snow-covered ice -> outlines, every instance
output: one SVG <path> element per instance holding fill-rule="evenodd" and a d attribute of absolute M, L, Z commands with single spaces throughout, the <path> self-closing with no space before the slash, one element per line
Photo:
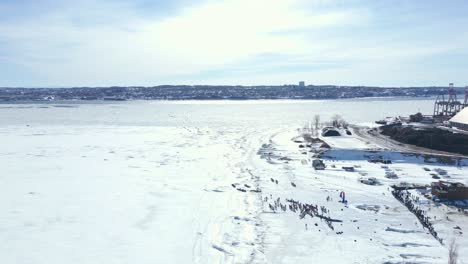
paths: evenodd
<path fill-rule="evenodd" d="M 159 127 L 155 128 L 115 127 L 97 128 L 81 127 L 69 128 L 65 127 L 35 128 L 20 128 L 2 129 L 2 189 L 0 203 L 2 210 L 0 236 L 4 242 L 0 247 L 1 263 L 199 263 L 220 262 L 235 257 L 237 261 L 248 262 L 250 255 L 242 255 L 256 247 L 253 224 L 248 221 L 238 221 L 234 217 L 247 218 L 255 211 L 256 198 L 232 191 L 230 185 L 249 176 L 244 170 L 242 163 L 244 152 L 242 138 L 224 141 L 233 132 L 202 129 L 193 132 L 185 129 Z M 225 248 L 226 242 L 237 243 L 236 247 Z"/>
<path fill-rule="evenodd" d="M 340 114 L 351 123 L 365 123 L 385 116 L 410 114 L 419 108 L 430 110 L 432 101 L 389 101 L 381 111 L 367 111 L 368 107 L 382 106 L 379 100 L 338 101 L 286 101 L 253 103 L 231 102 L 227 104 L 216 102 L 136 102 L 91 104 L 71 103 L 65 108 L 47 104 L 5 105 L 0 106 L 0 164 L 3 170 L 0 176 L 0 240 L 0 259 L 5 263 L 334 263 L 445 263 L 447 259 L 447 245 L 441 245 L 423 228 L 414 215 L 390 194 L 389 184 L 402 181 L 425 184 L 430 183 L 432 170 L 441 167 L 447 170 L 451 179 L 467 183 L 467 167 L 445 166 L 435 163 L 425 163 L 424 157 L 408 156 L 386 150 L 383 154 L 395 161 L 387 167 L 396 173 L 400 179 L 388 179 L 381 165 L 367 162 L 368 149 L 379 147 L 356 137 L 325 139 L 334 148 L 325 154 L 326 171 L 315 171 L 310 165 L 311 157 L 292 140 L 298 136 L 298 130 L 318 112 L 324 122 L 333 114 Z M 441 204 L 437 206 L 423 200 L 422 205 L 434 219 L 434 227 L 444 239 L 457 238 L 461 260 L 467 259 L 468 243 L 463 234 L 468 228 L 466 218 L 451 207 Z M 333 224 L 334 230 L 317 217 L 300 219 L 298 214 L 288 210 L 272 212 L 268 204 L 278 197 L 283 204 L 289 199 L 327 207 L 332 218 L 342 220 Z M 383 184 L 378 186 L 364 185 L 357 180 L 362 177 L 375 177 Z M 338 202 L 340 191 L 346 191 L 348 207 Z M 344 172 L 341 166 L 356 166 L 356 172 Z M 411 191 L 422 198 L 422 194 Z"/>

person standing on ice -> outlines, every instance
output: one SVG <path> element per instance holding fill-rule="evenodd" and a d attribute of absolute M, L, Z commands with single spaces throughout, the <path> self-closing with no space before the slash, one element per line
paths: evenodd
<path fill-rule="evenodd" d="M 343 191 L 340 192 L 340 198 L 343 200 L 340 202 L 345 203 L 346 199 L 345 201 L 345 192 Z"/>

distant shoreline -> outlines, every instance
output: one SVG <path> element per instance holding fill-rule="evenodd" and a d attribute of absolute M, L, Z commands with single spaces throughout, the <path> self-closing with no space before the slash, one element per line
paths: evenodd
<path fill-rule="evenodd" d="M 175 100 L 179 101 L 188 100 L 230 100 L 234 101 L 251 100 L 311 100 L 377 98 L 407 97 L 414 98 L 426 98 L 448 93 L 447 87 L 403 88 L 389 88 L 358 86 L 307 86 L 303 87 L 295 86 L 159 86 L 155 87 L 121 87 L 91 88 L 87 87 L 77 88 L 0 88 L 0 101 L 56 101 L 61 100 L 108 101 L 143 100 L 161 100 L 170 101 Z M 465 90 L 457 88 L 456 92 L 461 94 Z"/>
<path fill-rule="evenodd" d="M 29 104 L 33 103 L 42 104 L 55 104 L 78 103 L 93 103 L 97 102 L 102 103 L 119 103 L 143 101 L 146 102 L 188 102 L 192 101 L 197 102 L 210 102 L 223 101 L 227 102 L 256 101 L 260 102 L 273 101 L 277 102 L 282 101 L 294 101 L 298 102 L 302 101 L 306 102 L 313 101 L 342 100 L 342 101 L 355 100 L 368 100 L 372 99 L 379 100 L 416 100 L 435 99 L 436 96 L 379 96 L 372 97 L 358 97 L 336 98 L 250 98 L 242 99 L 234 98 L 212 99 L 201 99 L 185 98 L 179 99 L 175 98 L 167 99 L 132 99 L 116 100 L 94 99 L 70 99 L 48 100 L 0 100 L 0 105 L 5 104 Z"/>

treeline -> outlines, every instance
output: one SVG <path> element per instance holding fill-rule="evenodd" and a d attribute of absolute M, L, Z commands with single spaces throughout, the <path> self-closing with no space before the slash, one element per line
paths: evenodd
<path fill-rule="evenodd" d="M 381 134 L 389 136 L 393 139 L 400 142 L 426 148 L 442 151 L 457 153 L 465 155 L 468 155 L 468 135 L 460 134 L 455 134 L 449 131 L 435 128 L 425 129 L 415 129 L 411 127 L 393 126 L 385 126 L 381 128 Z"/>
<path fill-rule="evenodd" d="M 438 95 L 447 93 L 447 88 L 441 87 L 405 87 L 401 88 L 387 87 L 346 86 L 320 85 L 311 85 L 304 87 L 300 87 L 296 85 L 270 86 L 238 86 L 176 85 L 172 86 L 166 85 L 161 86 L 147 87 L 85 87 L 63 88 L 4 88 L 0 87 L 0 101 L 50 100 L 106 100 L 104 99 L 139 100 L 239 100 L 262 99 L 326 99 L 349 98 L 376 97 L 394 97 L 398 96 L 419 97 L 425 97 Z M 459 88 L 456 92 L 463 92 Z"/>

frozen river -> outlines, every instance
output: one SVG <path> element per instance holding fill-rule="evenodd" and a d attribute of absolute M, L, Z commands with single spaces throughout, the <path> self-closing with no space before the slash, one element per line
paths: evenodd
<path fill-rule="evenodd" d="M 181 127 L 185 126 L 218 128 L 223 127 L 247 127 L 253 124 L 266 127 L 279 126 L 304 125 L 303 123 L 311 120 L 313 115 L 317 114 L 321 115 L 323 121 L 327 121 L 332 115 L 339 114 L 350 123 L 370 122 L 388 116 L 407 115 L 420 111 L 428 114 L 432 113 L 434 98 L 420 99 L 377 98 L 373 99 L 326 100 L 314 101 L 290 100 L 240 101 L 150 101 L 106 102 L 73 102 L 37 104 L 0 104 L 0 120 L 3 127 L 15 125 L 23 126 L 27 124 L 41 126 L 53 125 L 78 126 L 150 126 Z"/>
<path fill-rule="evenodd" d="M 367 124 L 387 116 L 407 115 L 418 112 L 431 113 L 433 99 L 362 99 L 356 100 L 305 101 L 182 101 L 169 102 L 147 101 L 83 103 L 75 102 L 40 104 L 0 104 L 0 165 L 3 169 L 0 178 L 0 254 L 1 263 L 108 263 L 302 263 L 310 257 L 317 260 L 326 255 L 307 255 L 311 252 L 331 250 L 335 252 L 322 261 L 333 263 L 341 253 L 355 256 L 345 259 L 347 263 L 382 262 L 385 257 L 375 259 L 373 248 L 359 250 L 358 257 L 348 252 L 352 245 L 332 246 L 333 242 L 328 240 L 307 240 L 311 243 L 299 243 L 290 236 L 291 232 L 280 232 L 285 219 L 275 222 L 270 216 L 263 216 L 262 193 L 236 191 L 231 184 L 245 184 L 264 188 L 272 175 L 290 173 L 292 178 L 295 170 L 283 171 L 262 161 L 257 153 L 264 143 L 272 142 L 275 136 L 288 134 L 302 127 L 317 113 L 324 122 L 337 113 L 350 123 Z M 428 237 L 422 237 L 429 241 L 435 255 L 443 251 Z M 406 259 L 404 253 L 396 252 L 395 257 Z M 298 223 L 292 230 L 305 227 L 303 223 Z M 288 190 L 276 190 L 279 197 Z M 291 243 L 290 249 L 283 243 Z"/>

